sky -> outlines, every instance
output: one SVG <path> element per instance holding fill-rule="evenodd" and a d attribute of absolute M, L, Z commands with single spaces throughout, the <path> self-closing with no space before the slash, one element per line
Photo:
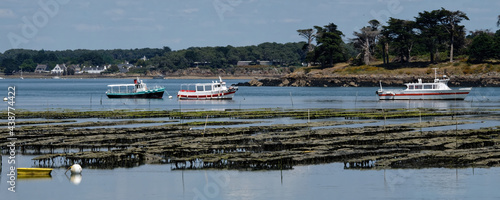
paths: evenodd
<path fill-rule="evenodd" d="M 186 49 L 190 47 L 223 46 L 237 46 L 256 45 L 266 42 L 286 43 L 304 41 L 296 31 L 334 23 L 345 34 L 344 39 L 354 38 L 353 33 L 366 25 L 369 20 L 376 19 L 384 24 L 390 17 L 411 20 L 421 12 L 443 8 L 454 11 L 459 10 L 465 12 L 471 20 L 462 22 L 468 31 L 483 29 L 498 30 L 496 23 L 500 14 L 500 1 L 496 0 L 469 1 L 461 0 L 257 0 L 88 0 L 0 0 L 0 52 L 16 48 L 40 50 L 109 49 L 160 48 L 167 46 L 174 50 Z"/>

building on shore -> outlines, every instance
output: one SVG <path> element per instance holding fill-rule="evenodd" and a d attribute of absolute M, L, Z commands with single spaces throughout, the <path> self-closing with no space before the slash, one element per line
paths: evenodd
<path fill-rule="evenodd" d="M 37 73 L 48 73 L 47 68 L 48 66 L 45 64 L 38 64 L 34 72 Z"/>
<path fill-rule="evenodd" d="M 64 74 L 64 73 L 67 69 L 66 65 L 64 64 L 58 64 L 50 71 L 52 75 L 53 74 L 57 74 L 59 75 Z"/>
<path fill-rule="evenodd" d="M 99 74 L 103 72 L 107 69 L 108 66 L 104 65 L 105 66 L 94 66 L 96 67 L 90 66 L 83 66 L 83 70 L 82 68 L 83 73 L 95 74 Z"/>

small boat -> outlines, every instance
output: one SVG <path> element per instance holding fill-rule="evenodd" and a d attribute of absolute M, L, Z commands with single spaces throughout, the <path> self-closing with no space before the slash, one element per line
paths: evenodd
<path fill-rule="evenodd" d="M 60 79 L 60 77 L 59 76 L 56 76 L 52 77 L 52 79 Z"/>
<path fill-rule="evenodd" d="M 436 69 L 435 67 L 435 73 L 434 82 L 424 83 L 423 84 L 422 79 L 418 79 L 418 82 L 414 83 L 406 83 L 406 89 L 392 90 L 386 90 L 382 88 L 382 84 L 380 82 L 380 89 L 376 91 L 380 101 L 381 100 L 464 100 L 471 90 L 473 88 L 465 88 L 453 89 L 449 88 L 447 84 L 450 79 L 443 75 L 443 79 L 438 79 Z"/>
<path fill-rule="evenodd" d="M 164 87 L 157 87 L 150 89 L 147 86 L 143 81 L 138 78 L 134 80 L 134 84 L 119 84 L 109 85 L 107 86 L 111 88 L 106 92 L 107 97 L 110 98 L 136 98 L 157 99 L 161 99 L 163 96 L 165 89 Z"/>
<path fill-rule="evenodd" d="M 51 168 L 17 168 L 17 174 L 18 176 L 29 177 L 41 177 L 50 176 L 51 173 L 53 169 Z"/>
<path fill-rule="evenodd" d="M 239 88 L 233 86 L 227 87 L 225 82 L 219 77 L 220 82 L 214 81 L 211 83 L 184 84 L 181 85 L 181 88 L 177 95 L 180 100 L 228 100 L 232 99 L 238 89 Z"/>

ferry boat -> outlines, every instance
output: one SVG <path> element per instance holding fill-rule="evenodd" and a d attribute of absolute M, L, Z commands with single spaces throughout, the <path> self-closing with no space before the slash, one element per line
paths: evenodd
<path fill-rule="evenodd" d="M 138 98 L 157 99 L 161 99 L 163 96 L 165 89 L 164 87 L 157 87 L 150 89 L 147 86 L 143 81 L 138 78 L 134 80 L 134 84 L 120 84 L 108 85 L 109 89 L 106 93 L 109 99 L 110 98 Z"/>
<path fill-rule="evenodd" d="M 239 88 L 233 86 L 227 87 L 225 82 L 219 77 L 220 82 L 214 81 L 211 83 L 184 84 L 181 85 L 181 88 L 177 95 L 178 99 L 183 100 L 228 100 L 232 99 L 238 89 Z"/>
<path fill-rule="evenodd" d="M 464 100 L 471 90 L 472 88 L 467 88 L 451 89 L 447 84 L 450 79 L 443 75 L 443 79 L 438 79 L 437 76 L 436 68 L 434 68 L 435 71 L 434 82 L 424 83 L 423 84 L 422 79 L 418 79 L 418 82 L 414 83 L 406 83 L 406 89 L 392 90 L 386 90 L 382 88 L 382 84 L 380 82 L 380 89 L 376 91 L 380 101 L 381 100 Z"/>

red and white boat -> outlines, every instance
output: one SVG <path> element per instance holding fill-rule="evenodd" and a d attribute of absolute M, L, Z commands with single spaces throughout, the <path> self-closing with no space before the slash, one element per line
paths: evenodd
<path fill-rule="evenodd" d="M 473 88 L 465 88 L 453 89 L 449 88 L 447 84 L 450 79 L 443 75 L 442 79 L 437 79 L 436 68 L 434 82 L 424 83 L 423 84 L 422 79 L 418 79 L 418 82 L 414 83 L 406 83 L 406 89 L 392 90 L 385 90 L 382 88 L 382 84 L 380 84 L 380 89 L 375 92 L 379 96 L 379 100 L 464 100 L 471 90 Z"/>
<path fill-rule="evenodd" d="M 238 88 L 233 86 L 227 87 L 225 82 L 219 77 L 220 82 L 214 81 L 211 83 L 184 84 L 181 85 L 181 88 L 177 95 L 180 100 L 228 100 L 232 99 Z"/>

